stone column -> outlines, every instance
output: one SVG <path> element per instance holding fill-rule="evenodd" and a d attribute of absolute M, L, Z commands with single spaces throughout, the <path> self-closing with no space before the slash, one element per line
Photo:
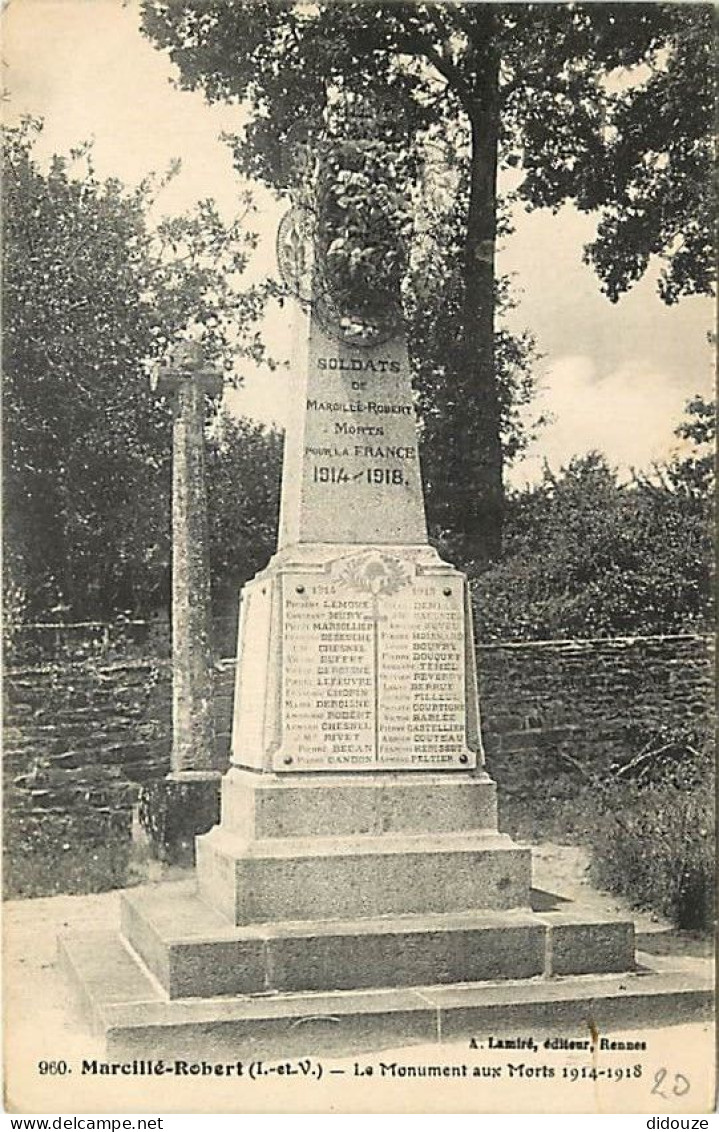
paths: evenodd
<path fill-rule="evenodd" d="M 201 348 L 192 342 L 178 347 L 158 373 L 157 390 L 169 395 L 173 404 L 172 577 L 173 734 L 171 777 L 178 780 L 218 774 L 215 767 L 210 592 L 203 435 L 204 393 L 219 394 L 222 388 L 222 374 L 205 366 Z"/>
<path fill-rule="evenodd" d="M 170 774 L 164 788 L 159 790 L 152 804 L 156 815 L 150 823 L 160 855 L 177 862 L 193 856 L 194 836 L 207 830 L 217 820 L 221 769 L 217 764 L 214 724 L 212 634 L 203 433 L 204 393 L 219 394 L 222 388 L 222 374 L 206 366 L 200 345 L 183 342 L 157 370 L 154 384 L 157 391 L 167 395 L 174 410 L 173 441 L 172 529 L 172 630 L 173 726 Z"/>

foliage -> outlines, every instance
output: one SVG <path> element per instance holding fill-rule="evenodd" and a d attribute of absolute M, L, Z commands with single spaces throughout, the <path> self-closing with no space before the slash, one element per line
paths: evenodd
<path fill-rule="evenodd" d="M 215 588 L 231 583 L 235 590 L 265 566 L 276 549 L 283 439 L 276 431 L 243 418 L 234 418 L 224 411 L 219 417 L 207 441 L 206 464 L 211 572 Z"/>
<path fill-rule="evenodd" d="M 148 838 L 151 852 L 159 860 L 169 864 L 191 865 L 194 860 L 194 839 L 196 835 L 205 833 L 220 821 L 220 782 L 218 778 L 184 782 L 165 779 L 149 783 L 141 788 L 138 807 L 138 819 Z"/>
<path fill-rule="evenodd" d="M 712 930 L 714 919 L 714 768 L 713 743 L 707 727 L 700 723 L 677 727 L 627 728 L 622 740 L 626 753 L 612 765 L 595 765 L 564 750 L 540 747 L 526 750 L 501 770 L 488 766 L 500 784 L 500 827 L 522 839 L 586 845 L 590 855 L 589 874 L 597 886 L 624 896 L 635 906 L 669 917 L 678 927 Z"/>
<path fill-rule="evenodd" d="M 373 114 L 377 105 L 392 105 L 395 127 L 386 132 L 387 115 L 379 114 L 392 172 L 406 198 L 421 178 L 429 143 L 457 174 L 437 218 L 439 242 L 452 247 L 451 273 L 439 284 L 437 302 L 447 291 L 456 296 L 444 355 L 431 355 L 430 370 L 445 370 L 437 413 L 446 420 L 452 490 L 439 506 L 443 526 L 450 525 L 471 558 L 495 557 L 499 550 L 502 519 L 502 407 L 495 364 L 495 249 L 500 229 L 497 193 L 497 168 L 513 167 L 522 173 L 519 195 L 528 205 L 557 207 L 567 200 L 601 215 L 598 237 L 589 254 L 613 299 L 642 273 L 654 253 L 669 263 L 662 288 L 664 299 L 711 287 L 707 253 L 712 247 L 711 156 L 711 10 L 707 5 L 633 4 L 344 3 L 234 2 L 210 6 L 199 0 L 143 0 L 145 33 L 177 63 L 183 86 L 203 89 L 208 98 L 242 101 L 251 113 L 243 138 L 235 141 L 235 159 L 242 172 L 285 190 L 293 180 L 291 152 L 298 123 L 316 150 L 339 99 Z M 355 178 L 351 211 L 371 217 L 384 177 Z M 358 252 L 356 238 L 334 245 L 340 259 Z M 369 224 L 368 262 L 379 250 Z M 425 403 L 431 399 L 432 386 L 424 384 Z"/>
<path fill-rule="evenodd" d="M 655 468 L 665 487 L 692 502 L 697 502 L 701 505 L 706 501 L 713 502 L 715 485 L 716 457 L 715 447 L 716 435 L 716 404 L 698 396 L 689 401 L 686 407 L 687 418 L 675 429 L 675 434 L 683 443 L 670 464 L 664 469 Z"/>
<path fill-rule="evenodd" d="M 341 91 L 393 106 L 400 119 L 405 146 L 423 131 L 438 145 L 448 125 L 455 145 L 459 121 L 464 129 L 496 99 L 501 113 L 500 163 L 523 170 L 521 197 L 534 206 L 557 207 L 570 198 L 584 211 L 607 210 L 616 225 L 599 230 L 603 256 L 630 254 L 646 241 L 645 262 L 635 270 L 624 270 L 616 285 L 622 291 L 641 274 L 652 252 L 669 260 L 677 293 L 711 290 L 711 231 L 713 222 L 711 145 L 714 98 L 713 11 L 709 4 L 612 3 L 597 5 L 382 3 L 317 4 L 311 8 L 289 1 L 261 4 L 239 0 L 212 9 L 196 0 L 177 5 L 168 0 L 143 0 L 143 26 L 148 35 L 178 66 L 183 87 L 204 89 L 210 99 L 242 100 L 253 112 L 237 157 L 249 175 L 286 188 L 290 172 L 284 151 L 298 120 L 310 136 L 320 136 L 331 100 Z M 480 64 L 495 56 L 500 61 L 496 89 L 488 89 Z"/>
<path fill-rule="evenodd" d="M 664 733 L 649 738 L 640 754 L 618 769 L 614 779 L 598 797 L 600 817 L 591 830 L 592 874 L 598 883 L 609 889 L 629 896 L 637 906 L 650 908 L 671 918 L 681 928 L 711 928 L 714 921 L 714 770 L 713 747 L 709 736 L 690 732 L 682 734 Z"/>
<path fill-rule="evenodd" d="M 3 839 L 5 862 L 3 873 L 3 893 L 5 899 L 11 899 L 106 891 L 127 885 L 131 880 L 130 854 L 131 848 L 130 829 L 131 815 L 127 809 L 105 816 L 91 811 L 68 814 L 43 814 L 41 818 L 9 812 L 5 818 Z"/>
<path fill-rule="evenodd" d="M 710 735 L 703 735 L 696 726 L 677 729 L 660 724 L 648 729 L 645 722 L 626 729 L 631 753 L 616 759 L 612 762 L 610 769 L 614 781 L 621 784 L 632 783 L 643 789 L 669 785 L 684 791 L 696 788 L 707 782 L 712 772 Z"/>
<path fill-rule="evenodd" d="M 312 199 L 306 185 L 299 187 L 299 195 L 316 220 L 316 253 L 314 270 L 342 318 L 369 329 L 381 325 L 399 311 L 400 289 L 407 266 L 407 240 L 412 224 L 407 200 L 396 187 L 407 175 L 402 173 L 407 161 L 407 150 L 396 143 L 397 123 L 391 107 L 347 93 L 329 108 L 317 158 L 316 200 Z"/>
<path fill-rule="evenodd" d="M 666 784 L 647 790 L 626 787 L 607 797 L 608 807 L 595 829 L 592 844 L 593 853 L 591 874 L 598 884 L 612 891 L 628 896 L 636 906 L 650 909 L 668 917 L 680 928 L 711 929 L 714 921 L 714 885 L 713 820 L 711 787 L 708 781 L 701 792 L 685 794 Z M 622 814 L 621 830 L 612 818 L 613 813 Z"/>
<path fill-rule="evenodd" d="M 601 99 L 579 110 L 586 117 L 586 130 L 568 140 L 553 114 L 544 115 L 553 98 L 566 99 L 569 91 L 563 76 L 535 101 L 533 130 L 547 136 L 555 161 L 530 167 L 521 194 L 532 203 L 556 207 L 569 198 L 583 211 L 600 213 L 596 239 L 586 249 L 586 260 L 596 268 L 605 292 L 613 302 L 643 275 L 653 256 L 662 264 L 657 287 L 664 302 L 673 303 L 684 294 L 713 294 L 716 250 L 714 228 L 717 205 L 713 138 L 716 102 L 715 11 L 708 3 L 687 4 L 630 4 L 620 11 L 613 5 L 603 5 L 609 18 L 603 34 L 611 47 L 612 37 L 629 49 L 625 58 L 616 53 L 611 60 L 617 68 L 606 75 Z"/>
<path fill-rule="evenodd" d="M 3 283 L 5 380 L 4 385 L 5 568 L 7 585 L 26 595 L 27 615 L 105 617 L 118 610 L 146 613 L 166 594 L 169 554 L 170 419 L 167 405 L 149 391 L 148 367 L 180 335 L 201 332 L 208 355 L 226 359 L 263 356 L 253 325 L 263 306 L 263 293 L 259 289 L 239 290 L 237 281 L 255 241 L 240 220 L 225 226 L 211 201 L 202 202 L 193 214 L 150 225 L 147 214 L 160 187 L 150 180 L 131 190 L 115 179 L 101 180 L 93 168 L 91 147 L 78 147 L 68 158 L 55 156 L 46 172 L 33 153 L 40 123 L 27 122 L 5 133 L 3 144 L 3 219 L 6 259 Z"/>
<path fill-rule="evenodd" d="M 511 498 L 506 543 L 502 561 L 475 579 L 474 598 L 480 637 L 487 639 L 544 639 L 681 632 L 708 630 L 712 623 L 713 544 L 711 518 L 712 487 L 702 453 L 681 456 L 661 470 L 653 480 L 642 478 L 623 485 L 599 453 L 573 460 L 556 475 L 546 469 L 542 483 Z M 690 403 L 690 420 L 677 430 L 686 435 L 698 428 L 703 436 L 710 427 L 703 417 L 713 411 L 699 399 Z"/>

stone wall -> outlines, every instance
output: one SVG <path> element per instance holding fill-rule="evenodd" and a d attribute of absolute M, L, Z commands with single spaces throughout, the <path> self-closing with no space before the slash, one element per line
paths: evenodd
<path fill-rule="evenodd" d="M 44 814 L 83 813 L 101 818 L 131 807 L 141 783 L 164 776 L 169 771 L 172 702 L 170 661 L 134 661 L 119 664 L 90 661 L 13 668 L 5 671 L 4 770 L 5 813 L 39 819 Z M 232 662 L 220 663 L 216 701 L 218 762 L 224 766 L 230 737 Z"/>
<path fill-rule="evenodd" d="M 629 639 L 508 643 L 479 647 L 481 709 L 489 767 L 501 785 L 525 781 L 528 764 L 551 766 L 562 753 L 599 767 L 631 748 L 648 732 L 707 716 L 712 707 L 713 671 L 709 640 L 695 636 Z M 131 806 L 140 783 L 164 775 L 169 768 L 171 724 L 171 674 L 168 660 L 106 663 L 96 660 L 11 668 L 5 672 L 4 776 L 6 812 L 38 819 L 49 812 L 105 815 Z M 226 758 L 229 747 L 234 662 L 222 661 L 217 665 L 216 706 L 218 760 Z"/>
<path fill-rule="evenodd" d="M 480 647 L 480 701 L 488 769 L 502 786 L 520 788 L 536 773 L 550 774 L 567 765 L 566 756 L 600 773 L 613 761 L 637 752 L 663 728 L 673 729 L 712 718 L 714 705 L 713 640 L 692 635 L 659 637 L 508 643 Z"/>
<path fill-rule="evenodd" d="M 5 660 L 13 666 L 50 664 L 73 661 L 113 662 L 147 658 L 169 658 L 171 654 L 171 625 L 167 617 L 158 615 L 150 620 L 136 620 L 120 617 L 115 622 L 35 623 L 14 627 L 11 640 L 5 639 Z M 214 656 L 231 659 L 236 653 L 237 613 L 233 616 L 218 616 L 213 619 Z"/>

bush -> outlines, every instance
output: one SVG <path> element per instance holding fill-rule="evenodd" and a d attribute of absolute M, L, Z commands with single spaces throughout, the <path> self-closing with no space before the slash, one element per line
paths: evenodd
<path fill-rule="evenodd" d="M 626 897 L 633 905 L 668 917 L 680 928 L 710 929 L 714 921 L 714 766 L 712 738 L 698 726 L 680 729 L 659 726 L 649 732 L 644 726 L 626 730 L 626 756 L 600 769 L 561 748 L 522 752 L 522 759 L 488 759 L 488 768 L 500 784 L 500 827 L 521 840 L 584 844 L 590 852 L 590 876 L 598 886 Z"/>
<path fill-rule="evenodd" d="M 472 596 L 479 640 L 584 638 L 712 631 L 714 620 L 714 541 L 712 533 L 712 485 L 701 456 L 654 470 L 654 478 L 622 483 L 600 453 L 575 458 L 556 475 L 547 468 L 541 484 L 508 496 L 503 557 L 472 579 Z"/>
<path fill-rule="evenodd" d="M 668 781 L 662 785 L 645 788 L 635 785 L 616 785 L 604 793 L 602 813 L 590 836 L 592 852 L 591 876 L 600 886 L 626 896 L 637 906 L 653 910 L 671 919 L 678 927 L 705 929 L 713 924 L 715 912 L 714 897 L 713 807 L 709 790 L 683 791 Z"/>
<path fill-rule="evenodd" d="M 83 894 L 101 892 L 122 887 L 130 882 L 131 814 L 127 809 L 110 815 L 87 814 L 65 815 L 50 813 L 41 817 L 21 820 L 16 816 L 7 816 L 4 837 L 5 850 L 3 876 L 4 899 L 27 898 L 65 894 Z"/>
<path fill-rule="evenodd" d="M 626 895 L 637 906 L 650 909 L 670 918 L 678 927 L 706 929 L 713 925 L 715 913 L 714 884 L 714 765 L 710 735 L 695 731 L 673 732 L 660 728 L 633 758 L 614 768 L 614 778 L 599 790 L 600 814 L 589 835 L 592 852 L 591 873 L 596 882 L 612 891 Z"/>

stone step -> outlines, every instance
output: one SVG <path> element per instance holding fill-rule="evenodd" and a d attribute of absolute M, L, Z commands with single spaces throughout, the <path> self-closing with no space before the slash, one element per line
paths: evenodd
<path fill-rule="evenodd" d="M 95 1032 L 104 1036 L 108 1059 L 139 1057 L 164 1058 L 172 1072 L 184 1072 L 173 1064 L 179 1059 L 201 1059 L 207 1063 L 320 1054 L 339 1056 L 362 1051 L 515 1033 L 556 1033 L 586 1035 L 591 1026 L 604 1032 L 712 1017 L 713 979 L 701 964 L 684 961 L 680 971 L 639 969 L 622 975 L 572 976 L 397 989 L 203 998 L 168 1000 L 155 980 L 130 956 L 118 933 L 100 932 L 64 936 L 60 941 L 60 960 Z"/>
<path fill-rule="evenodd" d="M 497 831 L 496 785 L 486 774 L 475 772 L 408 772 L 361 777 L 339 773 L 330 774 L 306 773 L 301 776 L 261 775 L 233 766 L 222 779 L 222 826 L 228 830 L 241 832 L 252 840 L 316 837 L 328 832 L 337 838 L 371 835 Z"/>
<path fill-rule="evenodd" d="M 544 974 L 573 974 L 631 970 L 634 966 L 633 924 L 629 921 L 588 919 L 574 913 L 552 912 L 539 915 L 528 909 L 333 921 L 283 922 L 237 927 L 204 903 L 190 887 L 168 885 L 129 890 L 121 898 L 122 933 L 171 998 L 233 994 L 351 989 L 528 978 Z"/>
<path fill-rule="evenodd" d="M 196 841 L 199 890 L 204 900 L 237 925 L 269 921 L 368 918 L 394 914 L 399 915 L 526 907 L 530 901 L 531 850 L 516 846 L 508 837 L 495 833 L 467 833 L 378 836 L 339 838 L 320 837 L 273 839 L 251 842 L 218 826 Z"/>

